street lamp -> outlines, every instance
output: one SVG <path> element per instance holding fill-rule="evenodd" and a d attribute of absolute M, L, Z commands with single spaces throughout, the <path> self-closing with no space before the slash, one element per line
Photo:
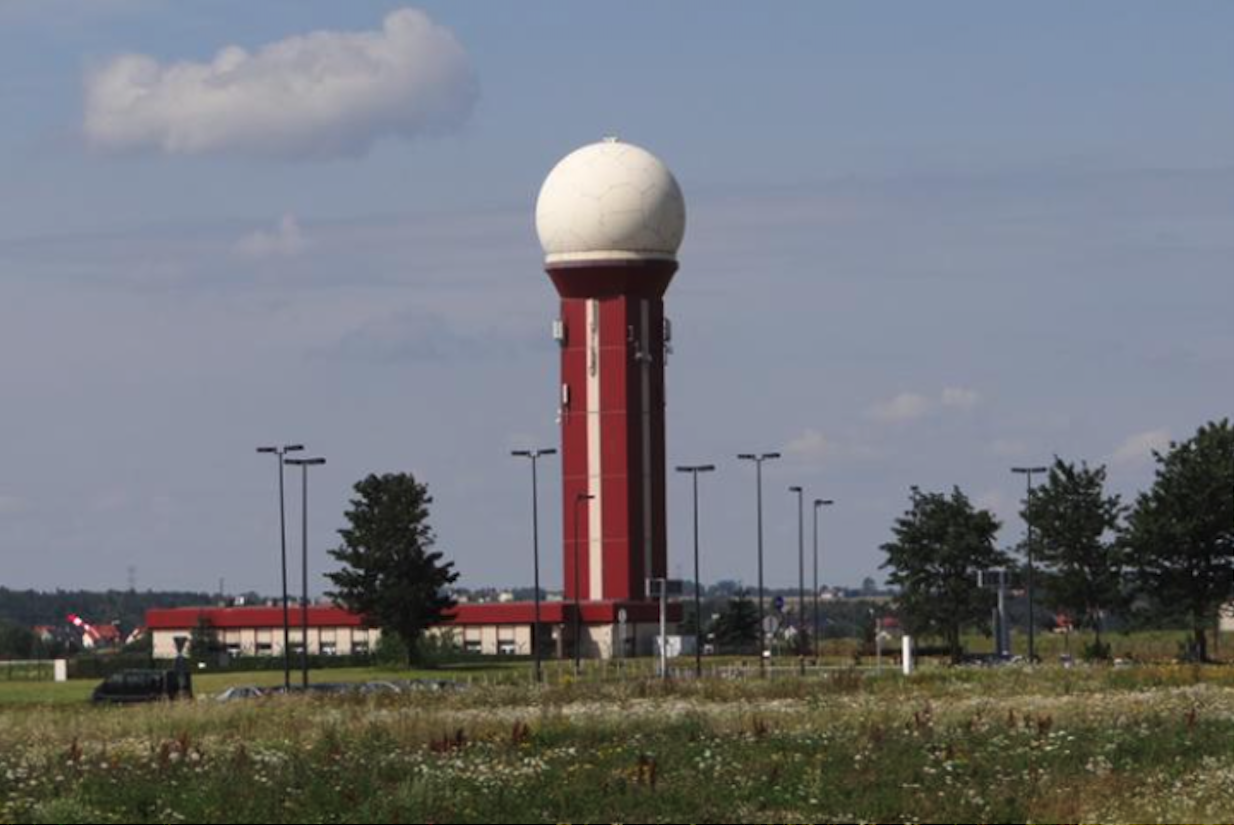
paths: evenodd
<path fill-rule="evenodd" d="M 308 467 L 326 464 L 326 458 L 317 457 L 305 459 L 285 458 L 283 464 L 301 467 L 302 477 L 302 591 L 301 614 L 302 647 L 301 654 L 302 676 L 302 685 L 307 689 L 309 682 L 308 633 L 309 594 L 308 589 L 308 544 L 307 540 L 308 518 Z"/>
<path fill-rule="evenodd" d="M 799 569 L 799 593 L 797 625 L 799 634 L 804 631 L 804 620 L 805 598 L 804 583 L 805 585 L 804 544 L 804 487 L 797 485 L 789 486 L 789 493 L 795 493 L 798 499 Z"/>
<path fill-rule="evenodd" d="M 530 450 L 516 450 L 511 453 L 513 457 L 521 457 L 529 459 L 532 472 L 533 558 L 534 615 L 531 646 L 533 651 L 535 680 L 539 683 L 543 681 L 541 648 L 540 643 L 541 612 L 540 575 L 538 547 L 538 484 L 537 467 L 539 458 L 556 454 L 558 450 L 551 448 Z"/>
<path fill-rule="evenodd" d="M 834 501 L 830 499 L 814 499 L 813 504 L 813 618 L 815 659 L 819 658 L 820 652 L 819 636 L 820 632 L 819 573 L 819 512 L 821 507 L 834 505 Z"/>
<path fill-rule="evenodd" d="M 593 494 L 578 492 L 575 497 L 573 510 L 574 526 L 574 609 L 574 667 L 576 678 L 581 672 L 581 593 L 579 547 L 579 505 L 594 498 Z"/>
<path fill-rule="evenodd" d="M 702 624 L 701 601 L 701 586 L 699 556 L 699 517 L 698 494 L 698 473 L 707 473 L 715 471 L 715 465 L 683 465 L 676 468 L 678 472 L 691 474 L 693 485 L 694 557 L 694 573 L 696 640 L 695 648 L 696 670 L 696 678 L 701 679 L 702 675 Z"/>
<path fill-rule="evenodd" d="M 1027 573 L 1026 587 L 1028 606 L 1028 629 L 1029 663 L 1035 662 L 1034 592 L 1033 531 L 1031 520 L 1027 516 L 1027 510 L 1031 503 L 1033 492 L 1033 474 L 1043 474 L 1049 471 L 1047 467 L 1013 467 L 1011 472 L 1026 476 L 1027 489 L 1026 508 L 1026 519 L 1027 535 L 1026 539 Z"/>
<path fill-rule="evenodd" d="M 757 511 L 758 593 L 759 615 L 759 638 L 760 648 L 759 652 L 760 672 L 766 676 L 766 667 L 765 654 L 767 650 L 766 642 L 764 588 L 763 520 L 762 509 L 762 465 L 764 461 L 779 459 L 781 454 L 773 452 L 758 454 L 739 454 L 737 459 L 755 462 L 756 469 Z"/>
<path fill-rule="evenodd" d="M 278 474 L 280 531 L 281 555 L 283 622 L 284 684 L 285 689 L 290 689 L 289 611 L 288 598 L 285 503 L 284 486 L 284 471 L 283 458 L 286 453 L 302 451 L 305 445 L 296 444 L 292 445 L 257 447 L 257 453 L 274 455 L 278 463 Z"/>

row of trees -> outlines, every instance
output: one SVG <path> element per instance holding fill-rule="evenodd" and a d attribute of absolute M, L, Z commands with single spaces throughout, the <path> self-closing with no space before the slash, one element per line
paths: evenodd
<path fill-rule="evenodd" d="M 1193 635 L 1193 655 L 1202 662 L 1208 659 L 1208 631 L 1215 626 L 1223 609 L 1234 600 L 1234 432 L 1228 420 L 1206 424 L 1190 439 L 1157 456 L 1155 484 L 1130 506 L 1106 491 L 1107 469 L 1056 459 L 1045 483 L 1026 501 L 1021 516 L 1035 528 L 1034 561 L 1039 570 L 1038 589 L 1047 605 L 1072 617 L 1077 625 L 1097 632 L 1096 653 L 1104 650 L 1100 635 L 1109 616 L 1116 614 L 1163 626 L 1187 626 Z M 977 586 L 977 571 L 1015 566 L 1013 555 L 998 548 L 995 540 L 1001 525 L 992 513 L 978 508 L 957 487 L 949 495 L 912 489 L 910 509 L 894 523 L 893 540 L 883 545 L 890 582 L 901 590 L 897 605 L 907 632 L 941 638 L 957 661 L 963 656 L 962 635 L 967 628 L 987 628 L 993 596 Z"/>
<path fill-rule="evenodd" d="M 1042 601 L 1098 634 L 1097 651 L 1107 616 L 1135 614 L 1162 625 L 1182 622 L 1193 631 L 1195 655 L 1208 659 L 1207 634 L 1223 606 L 1234 600 L 1234 431 L 1225 420 L 1205 425 L 1190 439 L 1157 456 L 1157 476 L 1153 487 L 1130 506 L 1106 491 L 1107 469 L 1056 459 L 1046 480 L 1025 503 L 1022 515 L 1035 529 L 1034 553 Z M 404 640 L 408 656 L 414 658 L 421 633 L 455 605 L 446 590 L 458 578 L 452 564 L 434 549 L 435 537 L 428 521 L 429 490 L 408 473 L 369 476 L 356 484 L 340 547 L 330 552 L 343 567 L 328 576 L 335 587 L 330 597 Z M 947 494 L 911 489 L 909 510 L 894 522 L 893 540 L 884 545 L 889 582 L 899 590 L 897 605 L 904 628 L 915 635 L 941 638 L 957 661 L 963 656 L 962 635 L 968 628 L 987 628 L 994 596 L 977 585 L 977 571 L 1015 567 L 1015 557 L 995 543 L 1001 524 L 991 512 L 977 508 L 958 488 Z M 739 592 L 710 629 L 720 643 L 741 644 L 757 633 L 757 611 L 747 597 Z"/>

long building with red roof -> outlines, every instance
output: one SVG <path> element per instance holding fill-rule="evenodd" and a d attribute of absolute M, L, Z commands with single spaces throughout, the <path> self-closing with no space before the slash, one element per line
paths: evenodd
<path fill-rule="evenodd" d="M 147 610 L 146 625 L 153 637 L 154 657 L 168 659 L 177 656 L 177 637 L 187 646 L 198 627 L 205 631 L 219 648 L 234 656 L 282 656 L 284 613 L 281 606 L 243 607 L 186 607 Z M 432 633 L 448 637 L 463 650 L 486 655 L 531 655 L 536 606 L 529 602 L 461 604 Z M 584 634 L 584 648 L 589 655 L 603 657 L 651 653 L 658 630 L 659 603 L 647 600 L 630 602 L 588 601 L 578 603 L 578 625 Z M 363 655 L 375 649 L 382 630 L 365 621 L 364 617 L 337 606 L 314 605 L 308 608 L 308 650 L 311 655 Z M 544 601 L 540 607 L 540 643 L 545 654 L 560 654 L 569 647 L 575 624 L 576 606 L 574 602 Z M 302 644 L 302 616 L 299 606 L 290 607 L 288 635 L 291 649 L 298 651 Z M 669 604 L 668 621 L 680 621 L 680 605 Z"/>

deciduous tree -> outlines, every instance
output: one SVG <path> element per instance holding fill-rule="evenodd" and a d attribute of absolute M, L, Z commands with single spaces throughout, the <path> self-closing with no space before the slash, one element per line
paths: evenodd
<path fill-rule="evenodd" d="M 1007 565 L 1010 559 L 996 547 L 995 540 L 1000 524 L 991 512 L 974 508 L 967 496 L 956 487 L 949 496 L 939 493 L 925 493 L 914 486 L 911 491 L 911 506 L 893 526 L 894 539 L 881 547 L 888 557 L 882 567 L 891 571 L 887 581 L 900 589 L 897 603 L 906 631 L 916 636 L 937 636 L 945 641 L 955 663 L 963 658 L 961 636 L 965 627 L 988 627 L 994 596 L 978 587 L 977 572 Z"/>
<path fill-rule="evenodd" d="M 1165 454 L 1156 453 L 1157 471 L 1153 488 L 1140 495 L 1130 519 L 1128 538 L 1139 587 L 1159 618 L 1185 618 L 1193 633 L 1195 656 L 1202 661 L 1208 660 L 1207 631 L 1216 623 L 1219 611 L 1234 595 L 1234 432 L 1228 419 L 1203 425 L 1190 440 L 1173 444 Z"/>

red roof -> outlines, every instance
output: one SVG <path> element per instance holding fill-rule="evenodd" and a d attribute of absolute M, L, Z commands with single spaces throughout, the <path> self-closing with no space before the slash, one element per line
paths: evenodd
<path fill-rule="evenodd" d="M 151 630 L 193 630 L 203 620 L 214 629 L 260 628 L 280 628 L 284 625 L 282 607 L 202 607 L 195 608 L 151 609 L 146 612 L 146 625 Z M 534 620 L 535 611 L 533 602 L 462 604 L 448 615 L 446 623 L 456 625 L 494 625 L 531 624 Z M 659 621 L 658 603 L 653 601 L 638 602 L 582 602 L 581 619 L 586 624 L 616 624 L 623 609 L 630 623 L 649 623 Z M 360 627 L 364 625 L 363 617 L 336 606 L 314 606 L 309 608 L 309 627 Z M 561 624 L 574 618 L 574 602 L 546 601 L 541 603 L 541 623 Z M 293 628 L 301 625 L 300 607 L 294 605 L 290 610 L 290 622 Z M 670 603 L 668 619 L 673 622 L 680 621 L 681 607 Z"/>
<path fill-rule="evenodd" d="M 449 623 L 460 625 L 530 624 L 535 620 L 535 602 L 510 602 L 460 605 L 453 611 Z M 581 620 L 587 624 L 614 624 L 618 622 L 620 612 L 624 609 L 628 623 L 649 623 L 659 621 L 659 607 L 656 601 L 626 602 L 581 602 Z M 574 602 L 546 601 L 541 603 L 540 618 L 541 623 L 558 624 L 574 619 Z M 680 621 L 681 607 L 671 602 L 668 606 L 668 620 L 672 622 Z"/>
<path fill-rule="evenodd" d="M 122 638 L 119 628 L 113 625 L 103 625 L 94 627 L 95 634 L 99 640 L 107 642 L 119 642 Z"/>
<path fill-rule="evenodd" d="M 194 630 L 203 619 L 210 627 L 218 629 L 253 628 L 282 628 L 284 621 L 283 607 L 232 607 L 226 608 L 208 607 L 190 608 L 151 609 L 146 612 L 146 625 L 151 630 Z M 308 610 L 309 627 L 357 627 L 363 625 L 362 617 L 336 606 L 310 606 Z M 301 608 L 293 605 L 290 609 L 290 621 L 293 628 L 301 625 Z"/>

